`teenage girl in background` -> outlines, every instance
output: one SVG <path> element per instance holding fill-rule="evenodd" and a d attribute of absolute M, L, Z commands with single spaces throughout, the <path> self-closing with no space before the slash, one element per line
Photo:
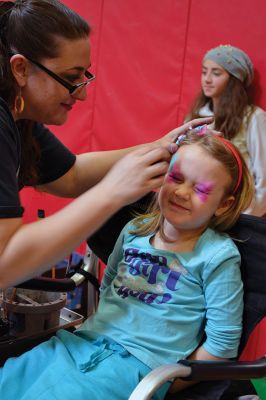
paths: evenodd
<path fill-rule="evenodd" d="M 266 112 L 251 102 L 250 88 L 253 78 L 253 65 L 248 55 L 240 49 L 229 45 L 222 45 L 208 51 L 203 58 L 202 66 L 201 85 L 201 91 L 195 101 L 187 118 L 211 115 L 215 117 L 213 128 L 224 133 L 225 138 L 229 139 L 239 149 L 246 161 L 253 176 L 255 188 L 255 195 L 252 204 L 245 212 L 252 215 L 261 216 L 266 215 Z"/>

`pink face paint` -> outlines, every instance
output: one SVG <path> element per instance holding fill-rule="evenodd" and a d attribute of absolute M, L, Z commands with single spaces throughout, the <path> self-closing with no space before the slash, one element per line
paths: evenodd
<path fill-rule="evenodd" d="M 210 194 L 213 189 L 214 186 L 213 183 L 209 182 L 205 182 L 201 183 L 197 183 L 199 184 L 195 185 L 195 189 L 196 193 L 199 198 L 201 202 L 205 203 L 208 199 L 208 195 Z"/>
<path fill-rule="evenodd" d="M 168 183 L 174 181 L 174 182 L 178 182 L 184 179 L 182 174 L 179 168 L 174 162 L 171 168 L 168 172 L 166 176 L 166 182 Z"/>

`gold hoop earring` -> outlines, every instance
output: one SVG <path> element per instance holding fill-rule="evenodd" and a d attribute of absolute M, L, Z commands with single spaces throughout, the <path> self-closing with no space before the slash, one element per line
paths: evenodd
<path fill-rule="evenodd" d="M 15 113 L 19 114 L 23 112 L 25 103 L 24 100 L 24 99 L 21 92 L 22 92 L 20 87 L 19 92 L 19 93 L 20 94 L 16 95 L 14 103 L 14 109 Z"/>

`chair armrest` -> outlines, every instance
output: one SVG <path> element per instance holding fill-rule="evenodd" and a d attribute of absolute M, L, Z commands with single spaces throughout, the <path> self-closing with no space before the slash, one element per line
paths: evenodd
<path fill-rule="evenodd" d="M 246 380 L 259 378 L 266 377 L 266 356 L 261 358 L 253 361 L 205 361 L 185 360 L 181 360 L 179 363 L 183 365 L 191 367 L 191 374 L 184 380 L 217 380 L 221 379 L 238 380 Z"/>
<path fill-rule="evenodd" d="M 205 361 L 183 360 L 175 364 L 170 364 L 158 367 L 145 376 L 132 393 L 128 400 L 148 400 L 162 384 L 174 378 L 181 378 L 187 380 L 217 380 L 221 379 L 240 380 L 249 380 L 249 379 L 266 377 L 266 355 L 260 359 L 251 362 L 231 361 Z"/>
<path fill-rule="evenodd" d="M 164 365 L 154 369 L 148 374 L 144 377 L 134 390 L 128 400 L 147 400 L 151 398 L 151 397 L 161 385 L 170 380 L 177 377 L 188 377 L 191 373 L 191 368 L 187 366 L 186 366 L 179 363 L 175 364 L 170 364 Z"/>
<path fill-rule="evenodd" d="M 31 279 L 20 284 L 15 287 L 19 288 L 45 291 L 54 292 L 68 292 L 73 290 L 77 287 L 76 286 L 75 282 L 70 278 L 56 279 L 45 277 L 38 277 Z"/>
<path fill-rule="evenodd" d="M 100 286 L 98 280 L 91 271 L 91 266 L 89 262 L 89 258 L 85 257 L 83 263 L 75 271 L 71 276 L 61 279 L 52 278 L 44 277 L 37 277 L 24 282 L 15 287 L 27 289 L 47 291 L 56 292 L 68 292 L 74 290 L 78 286 L 80 286 L 87 279 L 98 291 Z"/>

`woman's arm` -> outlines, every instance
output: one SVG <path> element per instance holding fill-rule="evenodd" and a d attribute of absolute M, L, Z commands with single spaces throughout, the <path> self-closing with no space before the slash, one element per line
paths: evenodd
<path fill-rule="evenodd" d="M 135 201 L 149 192 L 162 185 L 171 155 L 168 150 L 162 147 L 147 146 L 133 152 L 120 160 L 100 182 L 63 209 L 53 215 L 30 224 L 23 224 L 21 218 L 0 218 L 0 287 L 3 288 L 40 274 L 68 254 L 84 240 L 93 233 L 115 212 L 123 206 Z"/>
<path fill-rule="evenodd" d="M 39 186 L 40 191 L 41 190 L 57 196 L 74 198 L 92 187 L 100 181 L 118 160 L 133 151 L 147 146 L 147 144 L 140 145 L 118 150 L 94 152 L 86 153 L 78 155 L 75 163 L 71 169 L 63 176 L 52 182 Z M 214 118 L 200 118 L 188 122 L 177 128 L 171 131 L 162 138 L 153 142 L 148 144 L 148 146 L 156 148 L 161 146 L 168 147 L 170 152 L 175 152 L 176 150 L 174 143 L 179 135 L 187 131 L 190 126 L 194 127 L 206 123 L 210 123 Z"/>

